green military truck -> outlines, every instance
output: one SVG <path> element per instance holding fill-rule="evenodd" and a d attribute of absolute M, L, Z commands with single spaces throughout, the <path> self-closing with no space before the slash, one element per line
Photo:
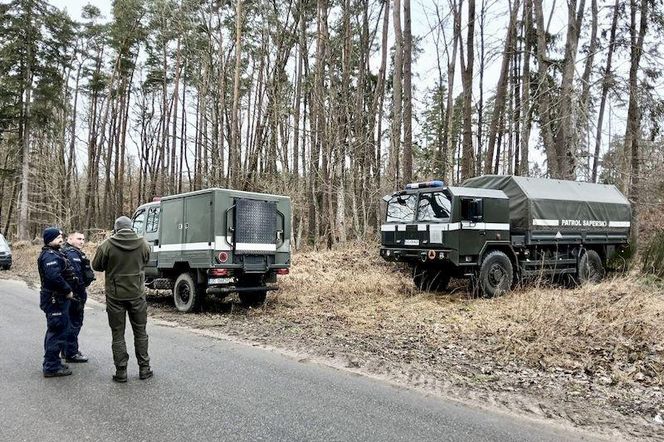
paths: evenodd
<path fill-rule="evenodd" d="M 451 277 L 470 278 L 475 289 L 485 296 L 495 296 L 509 290 L 516 281 L 539 275 L 553 276 L 570 275 L 579 282 L 598 281 L 604 276 L 607 261 L 617 252 L 627 246 L 630 233 L 631 208 L 628 201 L 615 186 L 547 179 L 507 176 L 488 175 L 467 180 L 459 187 L 445 186 L 442 180 L 408 184 L 406 189 L 384 197 L 387 204 L 386 221 L 381 227 L 381 255 L 385 260 L 405 262 L 412 266 L 414 283 L 422 290 L 441 291 L 446 289 Z"/>
<path fill-rule="evenodd" d="M 157 289 L 172 290 L 176 308 L 183 312 L 190 312 L 199 308 L 206 294 L 225 296 L 237 291 L 240 300 L 248 306 L 264 302 L 267 291 L 276 290 L 277 275 L 287 275 L 290 267 L 291 208 L 290 197 L 217 188 L 169 196 L 140 206 L 133 215 L 133 229 L 151 245 L 150 260 L 145 270 L 147 287 Z"/>

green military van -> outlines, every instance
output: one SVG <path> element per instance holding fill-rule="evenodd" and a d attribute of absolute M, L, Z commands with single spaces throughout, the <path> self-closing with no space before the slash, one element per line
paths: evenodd
<path fill-rule="evenodd" d="M 246 306 L 264 303 L 267 291 L 276 290 L 277 275 L 285 275 L 289 273 L 291 258 L 291 204 L 290 197 L 217 188 L 203 190 L 168 196 L 138 207 L 133 216 L 133 229 L 151 245 L 150 260 L 146 268 L 146 285 L 150 288 L 172 290 L 176 308 L 184 313 L 198 309 L 206 294 L 225 296 L 235 292 Z"/>
<path fill-rule="evenodd" d="M 386 221 L 381 228 L 381 255 L 385 260 L 406 262 L 412 266 L 414 282 L 420 289 L 434 291 L 445 290 L 451 278 L 470 278 L 478 292 L 486 296 L 494 296 L 509 290 L 513 283 L 528 277 L 568 275 L 580 282 L 597 281 L 603 277 L 607 261 L 618 251 L 626 247 L 630 237 L 631 204 L 615 186 L 560 180 L 511 176 L 488 175 L 467 180 L 459 187 L 447 186 L 441 181 L 410 183 L 405 189 L 383 198 L 387 204 Z"/>

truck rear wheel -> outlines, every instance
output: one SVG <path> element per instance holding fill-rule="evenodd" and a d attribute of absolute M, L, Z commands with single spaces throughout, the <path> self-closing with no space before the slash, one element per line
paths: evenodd
<path fill-rule="evenodd" d="M 413 267 L 413 282 L 419 290 L 431 292 L 441 292 L 446 290 L 450 281 L 450 275 L 444 270 L 428 268 L 419 264 L 418 264 Z"/>
<path fill-rule="evenodd" d="M 506 254 L 498 250 L 494 250 L 487 254 L 484 258 L 481 265 L 477 282 L 479 290 L 484 297 L 492 297 L 501 295 L 507 292 L 511 287 L 513 280 L 513 266 Z"/>
<path fill-rule="evenodd" d="M 591 283 L 599 283 L 603 278 L 605 274 L 605 270 L 601 258 L 597 252 L 593 250 L 587 250 L 581 257 L 579 261 L 578 276 L 578 280 L 580 284 Z"/>
<path fill-rule="evenodd" d="M 199 306 L 204 295 L 200 287 L 196 283 L 192 274 L 187 272 L 188 273 L 183 273 L 177 278 L 173 288 L 174 304 L 178 311 L 188 313 L 196 310 Z"/>

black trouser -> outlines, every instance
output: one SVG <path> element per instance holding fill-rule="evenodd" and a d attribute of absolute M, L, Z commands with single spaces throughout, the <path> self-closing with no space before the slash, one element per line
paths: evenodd
<path fill-rule="evenodd" d="M 84 314 L 84 309 L 87 298 L 87 294 L 84 292 L 75 294 L 77 299 L 70 302 L 69 312 L 70 324 L 69 332 L 66 339 L 65 352 L 65 357 L 70 358 L 78 354 L 79 348 L 78 337 L 83 324 Z"/>
<path fill-rule="evenodd" d="M 151 365 L 148 353 L 148 336 L 146 331 L 147 315 L 147 304 L 144 296 L 133 300 L 119 300 L 107 297 L 106 300 L 106 308 L 110 326 L 112 333 L 112 348 L 114 363 L 116 367 L 122 368 L 126 367 L 129 359 L 126 346 L 125 337 L 126 319 L 128 315 L 134 336 L 134 342 L 136 357 L 140 367 Z"/>
<path fill-rule="evenodd" d="M 41 291 L 41 307 L 46 315 L 47 328 L 44 340 L 44 350 L 43 373 L 50 373 L 56 372 L 62 368 L 60 353 L 64 348 L 66 339 L 69 329 L 69 300 L 55 297 L 52 293 Z"/>

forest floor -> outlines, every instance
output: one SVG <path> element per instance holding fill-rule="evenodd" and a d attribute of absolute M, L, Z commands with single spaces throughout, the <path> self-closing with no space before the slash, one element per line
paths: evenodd
<path fill-rule="evenodd" d="M 176 326 L 189 327 L 209 335 L 257 345 L 294 355 L 302 360 L 332 366 L 478 406 L 501 409 L 580 428 L 614 439 L 664 439 L 664 284 L 636 275 L 612 275 L 599 285 L 571 288 L 534 282 L 495 299 L 474 299 L 466 291 L 467 284 L 453 281 L 449 293 L 436 295 L 416 291 L 407 269 L 380 260 L 374 243 L 328 251 L 294 253 L 290 275 L 279 277 L 280 291 L 270 293 L 263 307 L 243 309 L 234 298 L 207 300 L 204 313 L 182 314 L 175 310 L 170 292 L 149 292 L 150 316 Z M 0 273 L 0 277 L 39 281 L 35 264 L 40 247 L 15 243 L 13 270 Z M 89 288 L 92 297 L 103 302 L 103 278 Z M 94 245 L 86 245 L 87 254 L 93 255 Z"/>

